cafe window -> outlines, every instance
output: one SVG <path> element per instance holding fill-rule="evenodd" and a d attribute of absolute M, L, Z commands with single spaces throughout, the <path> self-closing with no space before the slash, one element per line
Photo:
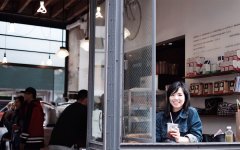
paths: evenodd
<path fill-rule="evenodd" d="M 184 2 L 184 4 L 169 5 L 173 2 L 165 2 L 157 1 L 156 9 L 156 45 L 157 49 L 151 48 L 151 25 L 152 21 L 151 10 L 151 3 L 143 1 L 130 1 L 124 0 L 124 24 L 123 26 L 124 36 L 124 93 L 122 105 L 122 143 L 130 143 L 135 142 L 140 143 L 151 142 L 155 142 L 153 134 L 156 128 L 152 126 L 154 115 L 152 111 L 158 112 L 163 110 L 166 100 L 166 87 L 175 81 L 184 81 L 190 90 L 191 98 L 191 105 L 197 110 L 203 125 L 203 142 L 209 142 L 213 141 L 220 142 L 225 142 L 224 137 L 220 139 L 211 137 L 215 134 L 221 137 L 225 132 L 227 127 L 230 126 L 235 136 L 235 142 L 239 141 L 239 129 L 237 128 L 239 121 L 236 116 L 237 106 L 236 101 L 240 96 L 234 93 L 239 91 L 232 86 L 240 81 L 234 79 L 238 76 L 237 66 L 234 66 L 234 62 L 238 62 L 237 57 L 239 41 L 238 32 L 240 31 L 238 17 L 234 15 L 233 11 L 225 14 L 214 7 L 219 7 L 223 4 L 238 10 L 234 3 L 230 4 L 226 1 L 214 4 L 207 2 L 198 2 L 200 6 L 193 2 Z M 211 8 L 208 13 L 213 16 L 206 16 L 202 14 L 205 6 Z M 156 66 L 152 62 L 153 58 L 152 56 L 153 50 L 157 50 L 154 57 L 157 57 Z M 228 19 L 219 17 L 219 13 L 225 16 L 234 16 L 235 19 Z M 176 57 L 181 57 L 181 61 L 171 62 L 174 59 L 179 59 Z M 153 91 L 153 86 L 155 90 L 156 97 L 152 97 Z M 200 26 L 204 21 L 207 25 L 205 26 Z M 154 72 L 152 67 L 156 67 L 156 72 Z M 197 11 L 193 11 L 192 7 L 196 8 Z M 153 99 L 156 103 L 153 107 Z M 227 62 L 233 65 L 226 65 Z M 186 22 L 192 22 L 188 25 Z M 222 22 L 221 26 L 218 22 Z M 174 3 L 181 3 L 176 1 Z M 130 19 L 133 17 L 134 21 Z"/>

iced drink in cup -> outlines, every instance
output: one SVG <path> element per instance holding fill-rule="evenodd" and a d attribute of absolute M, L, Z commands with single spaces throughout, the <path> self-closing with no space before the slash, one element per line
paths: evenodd
<path fill-rule="evenodd" d="M 167 123 L 167 133 L 169 134 L 171 132 L 177 131 L 178 129 L 178 124 L 172 123 Z"/>

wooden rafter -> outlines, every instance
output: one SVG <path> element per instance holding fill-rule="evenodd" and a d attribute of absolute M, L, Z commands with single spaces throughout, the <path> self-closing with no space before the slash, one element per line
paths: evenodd
<path fill-rule="evenodd" d="M 66 24 L 71 23 L 81 16 L 85 14 L 83 13 L 88 13 L 89 5 L 88 7 L 89 3 L 90 0 L 42 0 L 44 1 L 44 5 L 47 9 L 47 13 L 45 14 L 37 13 L 37 9 L 38 9 L 40 5 L 39 2 L 41 0 L 0 0 L 0 21 L 3 21 L 21 23 L 37 25 L 38 24 L 44 26 L 51 26 L 59 28 L 61 28 L 66 25 Z M 63 8 L 63 1 L 64 3 L 64 11 Z"/>
<path fill-rule="evenodd" d="M 4 10 L 10 0 L 4 0 L 4 1 L 1 6 L 0 9 L 0 10 Z"/>
<path fill-rule="evenodd" d="M 29 5 L 32 0 L 20 0 L 19 5 L 18 9 L 19 7 L 18 13 L 22 13 L 25 8 Z"/>
<path fill-rule="evenodd" d="M 63 13 L 63 7 L 62 0 L 60 1 L 62 2 L 58 2 L 58 4 L 53 8 L 52 12 L 52 16 L 50 16 L 54 18 L 57 17 L 62 11 Z M 64 8 L 67 8 L 72 5 L 75 1 L 76 0 L 66 0 L 64 6 Z"/>
<path fill-rule="evenodd" d="M 88 4 L 84 4 L 80 5 L 72 9 L 73 10 L 69 12 L 67 19 L 67 21 L 70 21 L 74 18 L 80 15 L 89 8 Z"/>

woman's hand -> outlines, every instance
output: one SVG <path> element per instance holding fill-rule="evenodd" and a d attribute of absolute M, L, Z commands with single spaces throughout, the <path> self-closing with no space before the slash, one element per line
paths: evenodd
<path fill-rule="evenodd" d="M 169 135 L 170 138 L 174 138 L 177 143 L 179 143 L 180 135 L 179 128 L 175 128 L 174 130 L 169 131 L 168 135 Z"/>
<path fill-rule="evenodd" d="M 180 134 L 180 132 L 178 128 L 175 130 L 173 130 L 169 132 L 169 136 L 173 138 L 174 138 L 177 143 L 189 143 L 189 141 L 190 143 L 189 138 L 185 137 L 181 137 Z"/>

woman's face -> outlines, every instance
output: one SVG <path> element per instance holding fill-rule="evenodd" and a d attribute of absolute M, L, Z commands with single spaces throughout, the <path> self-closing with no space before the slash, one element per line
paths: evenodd
<path fill-rule="evenodd" d="M 15 103 L 15 108 L 18 109 L 21 107 L 21 104 L 18 98 L 17 100 L 16 98 Z"/>
<path fill-rule="evenodd" d="M 182 109 L 183 105 L 185 101 L 185 96 L 183 92 L 182 88 L 179 88 L 176 93 L 172 93 L 169 98 L 170 104 L 171 104 L 173 108 L 173 112 L 176 112 Z"/>

